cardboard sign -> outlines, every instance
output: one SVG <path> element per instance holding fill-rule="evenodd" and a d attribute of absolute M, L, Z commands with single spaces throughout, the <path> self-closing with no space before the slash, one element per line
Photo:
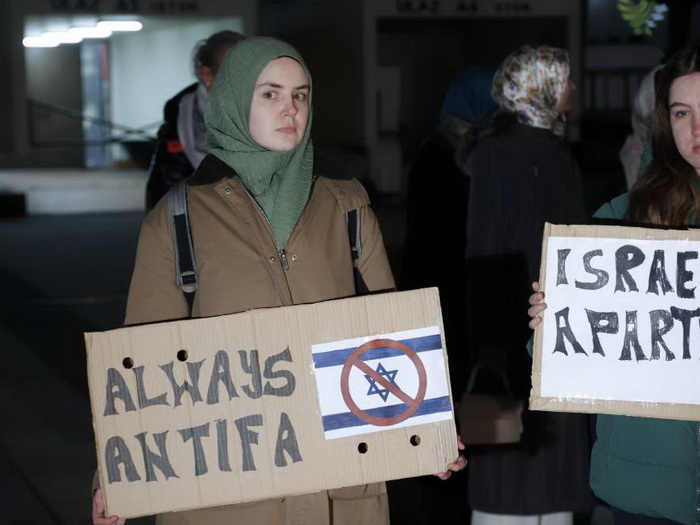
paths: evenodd
<path fill-rule="evenodd" d="M 107 515 L 129 517 L 272 498 L 440 472 L 458 456 L 439 299 L 436 288 L 416 291 L 373 295 L 314 304 L 256 310 L 233 315 L 139 326 L 86 335 L 90 392 L 101 485 L 105 494 Z"/>
<path fill-rule="evenodd" d="M 696 379 L 700 376 L 700 230 L 668 230 L 605 226 L 563 226 L 547 224 L 545 230 L 540 280 L 547 305 L 542 324 L 535 331 L 531 408 L 541 410 L 616 414 L 700 421 L 700 388 Z"/>

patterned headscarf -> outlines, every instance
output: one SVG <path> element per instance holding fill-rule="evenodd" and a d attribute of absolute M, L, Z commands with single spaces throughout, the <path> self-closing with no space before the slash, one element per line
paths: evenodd
<path fill-rule="evenodd" d="M 557 112 L 556 106 L 566 87 L 569 78 L 570 70 L 568 53 L 564 50 L 547 46 L 536 47 L 523 46 L 505 59 L 495 74 L 492 92 L 493 97 L 502 109 L 516 114 L 519 122 L 533 127 L 551 129 L 555 134 L 563 136 L 565 129 L 565 116 Z"/>

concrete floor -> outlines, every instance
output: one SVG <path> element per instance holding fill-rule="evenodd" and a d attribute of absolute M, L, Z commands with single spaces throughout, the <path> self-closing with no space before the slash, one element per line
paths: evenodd
<path fill-rule="evenodd" d="M 0 491 L 0 523 L 9 525 L 32 524 L 90 524 L 90 487 L 95 464 L 95 450 L 87 389 L 82 332 L 109 329 L 120 325 L 142 213 L 70 216 L 36 216 L 0 220 L 0 279 L 4 284 L 0 300 L 0 343 L 3 359 L 0 375 L 0 479 L 6 490 Z"/>

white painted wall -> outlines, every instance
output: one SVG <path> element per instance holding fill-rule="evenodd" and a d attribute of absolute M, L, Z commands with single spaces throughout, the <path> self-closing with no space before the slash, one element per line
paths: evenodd
<path fill-rule="evenodd" d="M 89 2 L 78 0 L 57 1 L 41 0 L 0 0 L 0 62 L 3 66 L 4 76 L 0 86 L 0 167 L 39 166 L 73 166 L 76 162 L 62 153 L 60 148 L 35 148 L 29 142 L 29 119 L 26 101 L 27 93 L 25 50 L 22 45 L 22 38 L 31 20 L 40 24 L 69 24 L 76 20 L 106 18 L 115 15 L 135 15 L 141 20 L 151 17 L 167 22 L 180 20 L 190 25 L 207 22 L 215 25 L 202 27 L 198 35 L 190 37 L 189 32 L 183 28 L 167 41 L 176 58 L 178 50 L 182 60 L 170 71 L 162 72 L 158 62 L 165 58 L 157 47 L 137 49 L 135 56 L 147 63 L 146 76 L 140 71 L 117 75 L 121 79 L 136 76 L 141 77 L 127 94 L 117 88 L 120 97 L 112 109 L 125 107 L 123 100 L 136 101 L 158 99 L 146 105 L 156 113 L 137 120 L 139 126 L 160 120 L 163 102 L 193 80 L 189 74 L 187 64 L 192 46 L 196 40 L 222 28 L 237 30 L 249 35 L 255 34 L 257 26 L 257 0 L 196 0 L 124 2 L 120 0 L 104 0 Z M 153 88 L 162 76 L 171 93 L 151 98 Z M 135 124 L 129 116 L 121 123 L 122 114 L 112 111 L 111 117 L 118 123 Z M 126 3 L 133 11 L 128 13 L 124 11 Z"/>
<path fill-rule="evenodd" d="M 148 127 L 154 136 L 161 121 L 164 103 L 183 88 L 195 81 L 192 69 L 192 50 L 196 43 L 214 33 L 226 29 L 243 33 L 243 23 L 241 17 L 225 17 L 215 20 L 211 19 L 198 22 L 191 20 L 171 21 L 167 24 L 154 24 L 150 28 L 148 19 L 143 20 L 144 26 L 143 31 L 111 37 L 110 63 L 112 112 L 111 120 L 116 123 L 134 128 Z"/>

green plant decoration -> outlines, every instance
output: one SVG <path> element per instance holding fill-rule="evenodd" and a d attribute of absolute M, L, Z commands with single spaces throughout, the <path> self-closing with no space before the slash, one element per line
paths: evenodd
<path fill-rule="evenodd" d="M 627 22 L 635 35 L 646 35 L 650 36 L 659 23 L 663 20 L 668 9 L 667 5 L 651 0 L 618 0 L 617 4 L 617 8 L 620 13 L 623 20 Z"/>

